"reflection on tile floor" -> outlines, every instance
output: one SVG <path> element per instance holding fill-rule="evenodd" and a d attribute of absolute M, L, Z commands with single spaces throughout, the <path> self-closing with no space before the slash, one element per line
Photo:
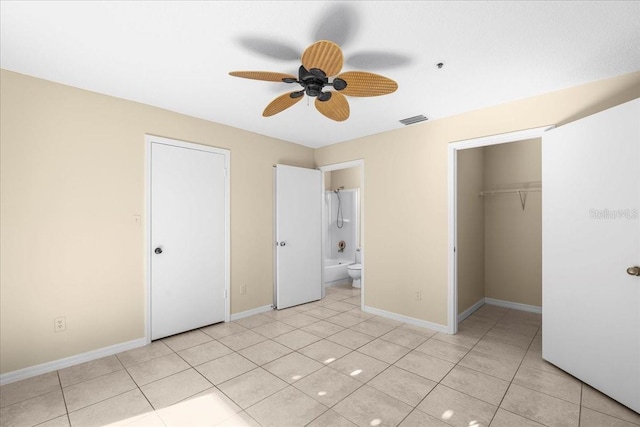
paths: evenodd
<path fill-rule="evenodd" d="M 419 426 L 504 427 L 523 426 L 640 427 L 640 415 L 624 407 L 541 359 L 541 315 L 485 305 L 461 324 L 459 334 L 451 336 L 365 313 L 359 309 L 359 290 L 343 286 L 328 289 L 326 299 L 281 311 L 259 314 L 233 322 L 214 325 L 157 341 L 147 346 L 0 387 L 0 426 L 100 426 L 104 425 L 153 426 Z"/>

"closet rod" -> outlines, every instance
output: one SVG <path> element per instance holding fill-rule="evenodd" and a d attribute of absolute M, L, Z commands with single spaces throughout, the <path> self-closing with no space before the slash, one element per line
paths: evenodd
<path fill-rule="evenodd" d="M 512 194 L 519 194 L 527 192 L 540 192 L 543 190 L 540 188 L 521 188 L 519 189 L 497 190 L 492 190 L 482 191 L 478 194 L 481 196 L 493 195 Z"/>

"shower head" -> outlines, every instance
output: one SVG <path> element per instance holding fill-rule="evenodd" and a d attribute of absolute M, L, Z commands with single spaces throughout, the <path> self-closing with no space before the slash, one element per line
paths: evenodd
<path fill-rule="evenodd" d="M 344 186 L 342 186 L 338 187 L 335 191 L 334 189 L 334 193 L 336 193 L 336 195 L 339 191 L 344 189 Z"/>

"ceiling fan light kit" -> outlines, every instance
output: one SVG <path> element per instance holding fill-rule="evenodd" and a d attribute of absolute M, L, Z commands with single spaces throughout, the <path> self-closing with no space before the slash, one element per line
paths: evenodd
<path fill-rule="evenodd" d="M 258 80 L 299 84 L 303 90 L 286 93 L 275 98 L 263 111 L 263 116 L 267 117 L 272 116 L 292 106 L 302 99 L 305 94 L 310 97 L 315 97 L 315 106 L 319 112 L 330 119 L 340 122 L 346 120 L 350 114 L 349 104 L 345 96 L 367 97 L 385 95 L 395 92 L 398 86 L 396 82 L 386 77 L 372 73 L 359 71 L 351 71 L 340 74 L 343 64 L 343 54 L 338 45 L 330 41 L 321 40 L 308 47 L 304 52 L 301 58 L 302 64 L 299 68 L 297 77 L 290 74 L 261 71 L 237 71 L 228 73 L 236 77 Z M 323 90 L 328 87 L 334 90 Z M 335 77 L 330 81 L 331 75 Z"/>

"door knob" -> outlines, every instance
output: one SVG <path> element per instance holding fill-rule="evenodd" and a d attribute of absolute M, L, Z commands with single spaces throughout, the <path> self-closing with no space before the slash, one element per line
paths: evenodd
<path fill-rule="evenodd" d="M 280 246 L 285 246 L 286 244 L 286 242 L 282 241 L 281 243 L 280 241 Z"/>
<path fill-rule="evenodd" d="M 161 248 L 159 247 L 157 248 L 153 251 L 157 254 L 161 254 L 163 252 Z"/>
<path fill-rule="evenodd" d="M 640 267 L 636 266 L 632 267 L 630 267 L 626 270 L 627 272 L 627 274 L 634 276 L 640 276 Z"/>

